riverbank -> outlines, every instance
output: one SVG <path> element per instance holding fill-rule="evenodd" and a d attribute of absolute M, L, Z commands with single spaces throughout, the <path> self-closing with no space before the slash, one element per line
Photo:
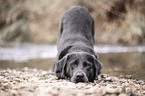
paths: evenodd
<path fill-rule="evenodd" d="M 127 75 L 125 78 L 121 77 L 108 76 L 107 74 L 103 74 L 98 77 L 98 80 L 96 80 L 92 83 L 80 83 L 76 84 L 65 80 L 57 80 L 57 77 L 52 72 L 48 71 L 33 69 L 32 69 L 25 67 L 26 68 L 18 69 L 1 69 L 0 72 L 0 96 L 71 96 L 86 96 L 84 95 L 91 96 L 101 95 L 106 96 L 137 96 L 135 95 L 141 96 L 145 95 L 145 81 L 137 79 L 132 79 L 132 77 L 131 75 Z"/>
<path fill-rule="evenodd" d="M 41 58 L 56 58 L 57 52 L 57 45 L 48 44 L 44 44 L 28 43 L 15 43 L 17 44 L 10 43 L 10 44 L 6 45 L 8 44 L 0 44 L 0 60 L 9 60 L 22 61 L 26 61 L 30 59 Z M 122 53 L 137 52 L 142 53 L 140 52 L 145 52 L 145 45 L 134 46 L 130 46 L 114 45 L 110 45 L 96 44 L 98 45 L 94 45 L 94 49 L 97 54 L 114 53 Z"/>

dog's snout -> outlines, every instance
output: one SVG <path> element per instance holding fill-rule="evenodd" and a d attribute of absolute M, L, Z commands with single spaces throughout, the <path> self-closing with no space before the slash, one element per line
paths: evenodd
<path fill-rule="evenodd" d="M 85 73 L 85 72 L 81 70 L 82 71 L 79 71 L 75 72 L 73 76 L 71 77 L 71 81 L 75 83 L 83 82 L 86 83 L 88 82 L 88 78 Z"/>
<path fill-rule="evenodd" d="M 84 76 L 84 74 L 82 73 L 77 73 L 76 75 L 77 79 L 82 79 Z"/>

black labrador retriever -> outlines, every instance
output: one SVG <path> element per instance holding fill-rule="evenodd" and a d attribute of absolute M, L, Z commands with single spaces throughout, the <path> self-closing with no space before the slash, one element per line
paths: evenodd
<path fill-rule="evenodd" d="M 94 51 L 93 47 L 94 43 L 94 22 L 92 17 L 87 9 L 83 7 L 79 6 L 74 6 L 66 11 L 63 15 L 59 26 L 59 32 L 58 47 L 58 53 L 57 57 L 56 62 L 53 69 L 56 75 L 59 79 L 67 79 L 74 83 L 83 82 L 93 82 L 93 80 L 97 78 L 98 74 L 100 74 L 103 68 L 103 66 L 100 61 L 99 61 L 97 56 Z"/>

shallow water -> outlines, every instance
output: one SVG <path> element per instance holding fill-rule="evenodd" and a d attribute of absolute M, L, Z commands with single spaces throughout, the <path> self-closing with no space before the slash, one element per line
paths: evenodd
<path fill-rule="evenodd" d="M 137 78 L 145 80 L 145 70 L 144 72 L 145 66 L 145 58 L 144 60 L 145 54 L 145 46 L 136 46 L 130 47 L 118 46 L 100 45 L 96 45 L 95 47 L 95 51 L 97 52 L 99 56 L 99 60 L 103 63 L 104 66 L 103 73 L 107 73 L 109 75 L 113 75 L 118 76 L 123 75 L 121 76 L 131 75 L 135 78 Z M 42 45 L 34 44 L 19 44 L 21 45 L 2 46 L 0 48 L 0 68 L 21 68 L 25 67 L 41 69 L 46 70 L 52 69 L 57 52 L 57 50 L 56 45 L 48 45 L 40 44 Z"/>

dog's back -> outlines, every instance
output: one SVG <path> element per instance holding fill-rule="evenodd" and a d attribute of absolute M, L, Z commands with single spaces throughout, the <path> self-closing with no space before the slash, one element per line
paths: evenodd
<path fill-rule="evenodd" d="M 88 9 L 85 8 L 81 6 L 75 6 L 69 9 L 63 14 L 59 28 L 59 35 L 58 50 L 60 50 L 63 48 L 60 48 L 73 43 L 78 43 L 80 42 L 88 45 L 93 47 L 94 41 L 94 23 L 92 17 L 89 12 Z"/>

